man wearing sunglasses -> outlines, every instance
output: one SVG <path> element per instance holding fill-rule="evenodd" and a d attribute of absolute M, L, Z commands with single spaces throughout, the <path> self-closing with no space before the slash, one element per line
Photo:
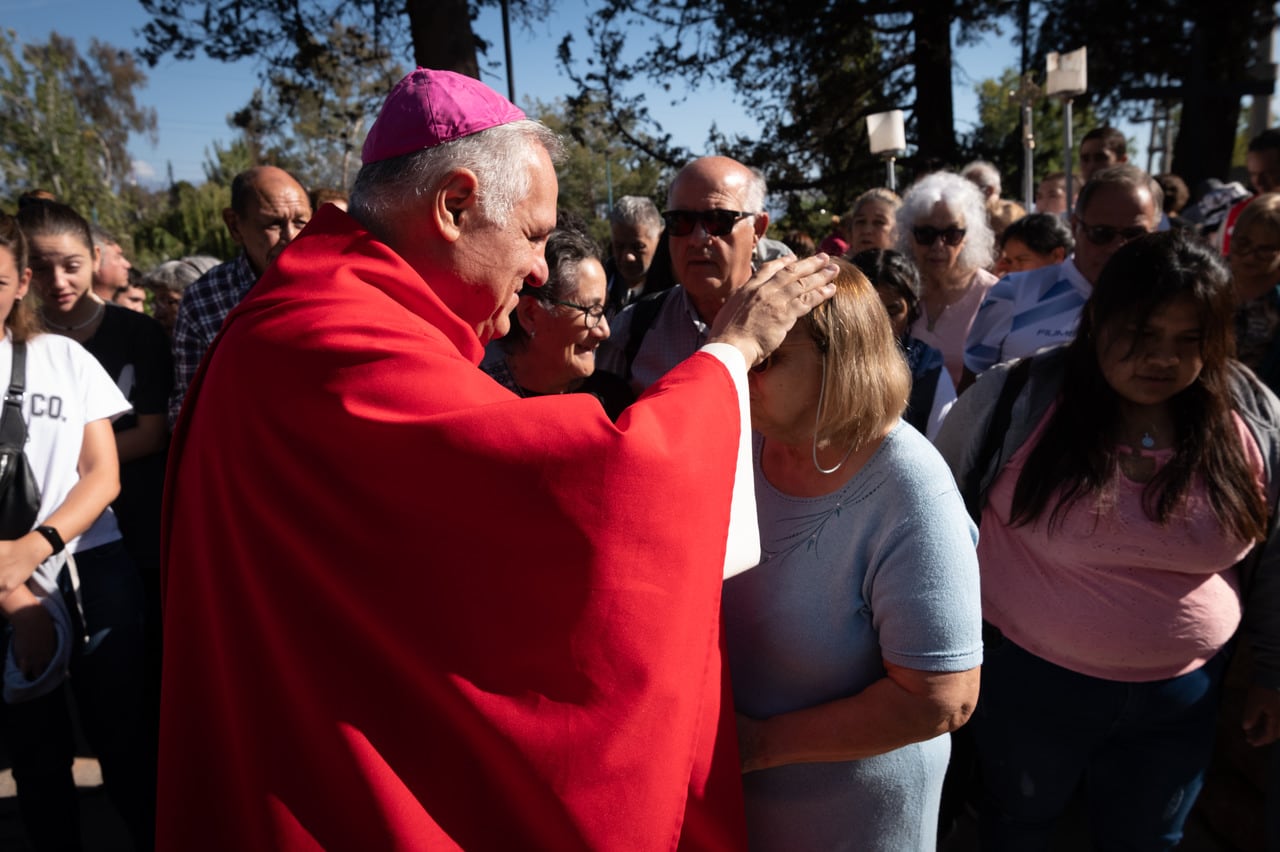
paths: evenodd
<path fill-rule="evenodd" d="M 611 338 L 600 348 L 599 367 L 626 378 L 638 394 L 706 343 L 712 323 L 729 297 L 749 281 L 753 273 L 753 253 L 766 232 L 769 216 L 764 210 L 766 185 L 759 173 L 728 157 L 704 157 L 689 163 L 677 175 L 669 188 L 667 208 L 663 213 L 676 286 L 659 295 L 660 303 L 642 301 L 621 312 L 613 323 Z"/>
<path fill-rule="evenodd" d="M 1158 183 L 1145 172 L 1127 163 L 1097 171 L 1081 190 L 1071 221 L 1075 243 L 1074 254 L 1061 263 L 1007 276 L 992 286 L 978 312 L 967 338 L 964 357 L 965 367 L 959 390 L 963 391 L 978 375 L 995 364 L 1023 357 L 1048 346 L 1069 342 L 1074 336 L 1080 312 L 1106 262 L 1124 243 L 1157 229 L 1163 206 L 1163 194 Z"/>

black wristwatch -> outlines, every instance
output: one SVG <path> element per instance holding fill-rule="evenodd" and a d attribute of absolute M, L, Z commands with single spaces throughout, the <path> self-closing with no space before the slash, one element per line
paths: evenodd
<path fill-rule="evenodd" d="M 49 543 L 53 549 L 53 555 L 61 553 L 65 548 L 65 543 L 56 528 L 46 525 L 40 525 L 35 528 L 35 531 L 41 534 Z"/>

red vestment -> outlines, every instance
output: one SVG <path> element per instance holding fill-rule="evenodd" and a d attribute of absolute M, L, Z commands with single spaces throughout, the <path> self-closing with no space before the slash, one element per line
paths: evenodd
<path fill-rule="evenodd" d="M 719 600 L 740 423 L 739 401 L 725 365 L 704 352 L 676 368 L 612 425 L 595 399 L 580 394 L 519 399 L 480 372 L 481 343 L 401 259 L 335 208 L 326 206 L 229 317 L 188 398 L 171 449 L 164 521 L 165 638 L 157 843 L 165 850 L 600 849 L 745 848 L 737 747 L 720 646 Z"/>

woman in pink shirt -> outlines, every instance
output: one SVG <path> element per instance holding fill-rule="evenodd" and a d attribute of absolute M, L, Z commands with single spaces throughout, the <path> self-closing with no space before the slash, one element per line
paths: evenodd
<path fill-rule="evenodd" d="M 1142 237 L 1119 250 L 1105 268 L 1084 310 L 1076 341 L 983 377 L 957 404 L 937 440 L 982 527 L 979 547 L 984 619 L 990 626 L 981 697 L 972 724 L 984 786 L 981 822 L 984 849 L 1043 849 L 1078 786 L 1084 784 L 1095 846 L 1099 849 L 1170 849 L 1177 845 L 1210 756 L 1221 684 L 1232 638 L 1244 619 L 1259 653 L 1244 726 L 1255 745 L 1280 736 L 1280 547 L 1274 547 L 1267 506 L 1276 504 L 1280 402 L 1231 356 L 1233 301 L 1228 272 L 1213 252 L 1173 231 Z"/>

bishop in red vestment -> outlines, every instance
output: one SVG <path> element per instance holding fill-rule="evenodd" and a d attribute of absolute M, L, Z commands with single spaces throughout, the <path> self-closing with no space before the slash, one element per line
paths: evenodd
<path fill-rule="evenodd" d="M 737 750 L 721 652 L 719 598 L 723 571 L 735 545 L 748 565 L 755 544 L 749 468 L 744 470 L 745 365 L 777 343 L 796 316 L 830 292 L 816 263 L 796 267 L 757 292 L 776 295 L 766 341 L 749 353 L 730 335 L 676 367 L 613 425 L 589 395 L 518 399 L 477 369 L 486 335 L 500 333 L 520 283 L 546 276 L 539 243 L 554 220 L 555 182 L 548 153 L 540 147 L 529 158 L 532 184 L 502 225 L 476 216 L 484 173 L 457 166 L 413 201 L 415 216 L 369 226 L 332 207 L 324 207 L 229 317 L 187 397 L 171 451 L 164 520 L 165 627 L 158 844 L 166 850 L 583 849 L 733 849 L 745 847 Z M 468 78 L 420 69 L 392 93 L 366 147 L 365 161 L 379 163 L 391 143 L 416 151 L 520 120 L 504 100 Z M 404 130 L 428 113 L 432 124 L 406 143 Z M 521 264 L 522 242 L 537 249 L 512 278 L 503 263 Z"/>

